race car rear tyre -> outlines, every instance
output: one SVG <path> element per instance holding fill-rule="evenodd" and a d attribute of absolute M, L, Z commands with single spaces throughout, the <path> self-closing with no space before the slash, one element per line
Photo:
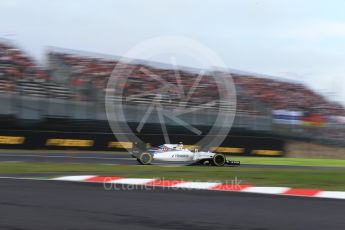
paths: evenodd
<path fill-rule="evenodd" d="M 223 154 L 217 153 L 213 156 L 213 157 L 211 161 L 211 165 L 216 166 L 224 166 L 226 162 L 226 158 Z"/>
<path fill-rule="evenodd" d="M 137 159 L 137 160 L 140 164 L 147 165 L 151 164 L 152 160 L 153 162 L 153 157 L 150 153 L 146 152 L 142 152 L 144 153 L 141 153 Z"/>

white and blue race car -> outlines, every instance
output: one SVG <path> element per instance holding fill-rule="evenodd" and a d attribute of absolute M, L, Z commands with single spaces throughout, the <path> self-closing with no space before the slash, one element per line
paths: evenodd
<path fill-rule="evenodd" d="M 225 155 L 220 153 L 206 152 L 199 152 L 198 150 L 192 151 L 186 148 L 184 148 L 183 144 L 163 144 L 163 145 L 145 150 L 141 150 L 138 148 L 133 148 L 131 153 L 132 157 L 136 158 L 139 163 L 145 165 L 151 164 L 154 160 L 156 161 L 173 162 L 180 162 L 192 164 L 197 164 L 217 166 L 231 165 L 235 165 L 239 166 L 241 162 L 235 161 L 227 161 Z"/>

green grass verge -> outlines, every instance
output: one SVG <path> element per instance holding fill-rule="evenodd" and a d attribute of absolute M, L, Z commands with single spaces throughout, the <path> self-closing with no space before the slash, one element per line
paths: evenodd
<path fill-rule="evenodd" d="M 249 157 L 231 156 L 226 157 L 232 160 L 238 160 L 242 162 L 240 163 L 247 164 L 251 164 L 272 165 L 279 165 L 300 166 L 313 166 L 334 167 L 344 167 L 345 169 L 345 160 L 339 159 L 316 159 L 298 158 L 294 158 L 272 157 Z"/>
<path fill-rule="evenodd" d="M 0 171 L 1 175 L 13 173 L 43 173 L 57 173 L 63 175 L 67 174 L 106 175 L 117 175 L 127 177 L 152 178 L 177 179 L 199 181 L 220 181 L 229 183 L 236 178 L 242 181 L 242 184 L 251 184 L 261 186 L 283 186 L 299 188 L 316 188 L 328 190 L 338 190 L 345 191 L 345 169 L 309 169 L 287 168 L 284 169 L 239 167 L 235 168 L 229 167 L 198 167 L 194 166 L 176 167 L 145 166 L 129 165 L 120 165 L 80 164 L 38 163 L 9 163 L 0 163 Z"/>

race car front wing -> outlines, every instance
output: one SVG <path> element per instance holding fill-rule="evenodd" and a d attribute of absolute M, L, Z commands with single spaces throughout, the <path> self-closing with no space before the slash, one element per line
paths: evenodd
<path fill-rule="evenodd" d="M 240 161 L 238 161 L 226 160 L 226 163 L 224 164 L 231 166 L 240 166 L 240 164 L 241 166 Z"/>

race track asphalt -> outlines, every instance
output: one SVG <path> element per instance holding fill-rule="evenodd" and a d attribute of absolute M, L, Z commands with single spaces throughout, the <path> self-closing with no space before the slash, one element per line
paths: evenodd
<path fill-rule="evenodd" d="M 131 186 L 119 186 L 107 192 L 101 184 L 94 184 L 56 181 L 43 181 L 0 179 L 0 229 L 16 230 L 49 229 L 69 230 L 76 229 L 158 229 L 235 229 L 265 230 L 288 229 L 311 229 L 316 230 L 333 229 L 344 229 L 345 225 L 344 213 L 345 209 L 345 202 L 340 200 L 262 195 L 238 193 L 209 191 L 173 190 L 162 189 L 147 190 L 140 188 L 135 189 Z"/>

